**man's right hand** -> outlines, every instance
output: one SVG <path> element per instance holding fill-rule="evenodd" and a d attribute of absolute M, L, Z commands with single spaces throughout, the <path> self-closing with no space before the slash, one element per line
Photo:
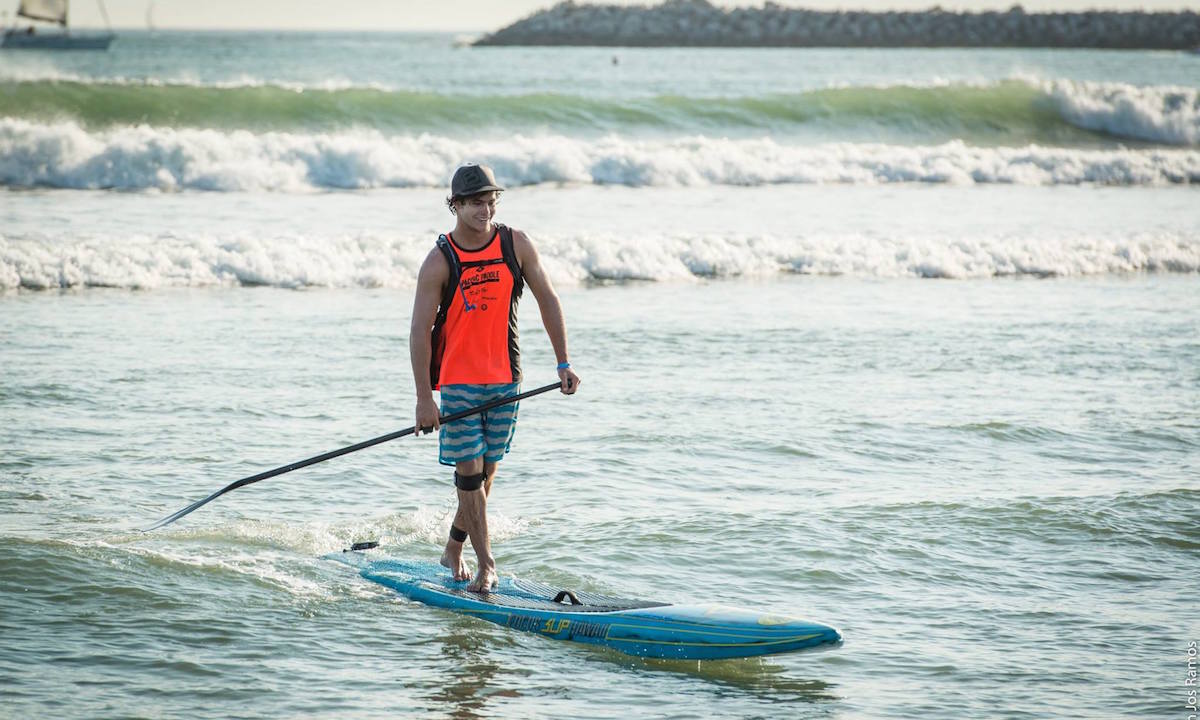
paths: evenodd
<path fill-rule="evenodd" d="M 431 395 L 418 398 L 416 409 L 416 418 L 415 426 L 418 431 L 413 434 L 418 436 L 421 434 L 438 430 L 440 426 L 440 420 L 438 408 Z"/>

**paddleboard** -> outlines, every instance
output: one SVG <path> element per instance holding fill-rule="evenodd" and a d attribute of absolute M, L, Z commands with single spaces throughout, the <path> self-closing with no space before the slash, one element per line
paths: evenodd
<path fill-rule="evenodd" d="M 486 593 L 467 592 L 467 581 L 455 582 L 447 569 L 436 563 L 387 559 L 360 550 L 348 550 L 325 557 L 356 568 L 363 578 L 392 589 L 411 600 L 489 621 L 502 626 L 555 639 L 608 647 L 633 656 L 670 659 L 698 660 L 748 657 L 833 647 L 843 642 L 840 633 L 833 627 L 792 617 L 706 604 L 670 604 L 627 599 L 568 589 L 512 577 L 502 577 L 494 590 Z"/>

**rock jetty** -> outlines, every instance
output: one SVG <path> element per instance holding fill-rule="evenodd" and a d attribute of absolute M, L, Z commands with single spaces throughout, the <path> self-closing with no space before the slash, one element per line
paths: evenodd
<path fill-rule="evenodd" d="M 1200 12 L 1132 12 L 1098 11 L 1053 13 L 1026 13 L 1019 4 L 998 12 L 950 12 L 937 7 L 916 12 L 836 12 L 799 9 L 768 2 L 762 7 L 717 8 L 706 0 L 672 0 L 656 6 L 633 6 L 580 4 L 567 0 L 481 38 L 475 45 L 697 46 L 780 47 L 1034 47 L 1132 49 L 1194 49 L 1200 46 Z"/>

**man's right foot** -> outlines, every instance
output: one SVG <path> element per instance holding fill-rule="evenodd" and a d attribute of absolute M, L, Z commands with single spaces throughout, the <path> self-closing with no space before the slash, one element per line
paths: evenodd
<path fill-rule="evenodd" d="M 465 589 L 469 592 L 485 593 L 495 589 L 498 583 L 498 578 L 494 566 L 481 566 L 475 578 Z"/>
<path fill-rule="evenodd" d="M 471 579 L 471 568 L 462 557 L 462 546 L 460 545 L 457 553 L 453 552 L 451 548 L 447 547 L 440 560 L 440 564 L 451 570 L 454 581 L 461 581 Z"/>

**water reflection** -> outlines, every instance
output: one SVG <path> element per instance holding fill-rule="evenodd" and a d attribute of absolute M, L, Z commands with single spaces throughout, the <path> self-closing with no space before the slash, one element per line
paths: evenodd
<path fill-rule="evenodd" d="M 494 650 L 512 646 L 511 640 L 501 638 L 484 627 L 483 623 L 460 617 L 452 627 L 431 640 L 441 648 L 442 671 L 441 676 L 442 682 L 426 697 L 435 704 L 446 709 L 447 717 L 457 720 L 481 720 L 486 717 L 494 717 L 494 712 L 488 712 L 486 707 L 490 699 L 498 697 L 507 698 L 519 697 L 521 693 L 514 687 L 503 687 L 510 676 L 525 676 L 529 673 L 521 668 L 503 665 L 494 659 L 502 655 Z"/>
<path fill-rule="evenodd" d="M 595 659 L 620 665 L 626 670 L 641 673 L 682 675 L 711 684 L 721 690 L 747 694 L 759 699 L 774 702 L 799 702 L 820 703 L 839 700 L 835 686 L 822 680 L 795 678 L 792 669 L 763 658 L 697 661 L 693 660 L 666 660 L 630 657 L 607 649 L 595 649 Z"/>

